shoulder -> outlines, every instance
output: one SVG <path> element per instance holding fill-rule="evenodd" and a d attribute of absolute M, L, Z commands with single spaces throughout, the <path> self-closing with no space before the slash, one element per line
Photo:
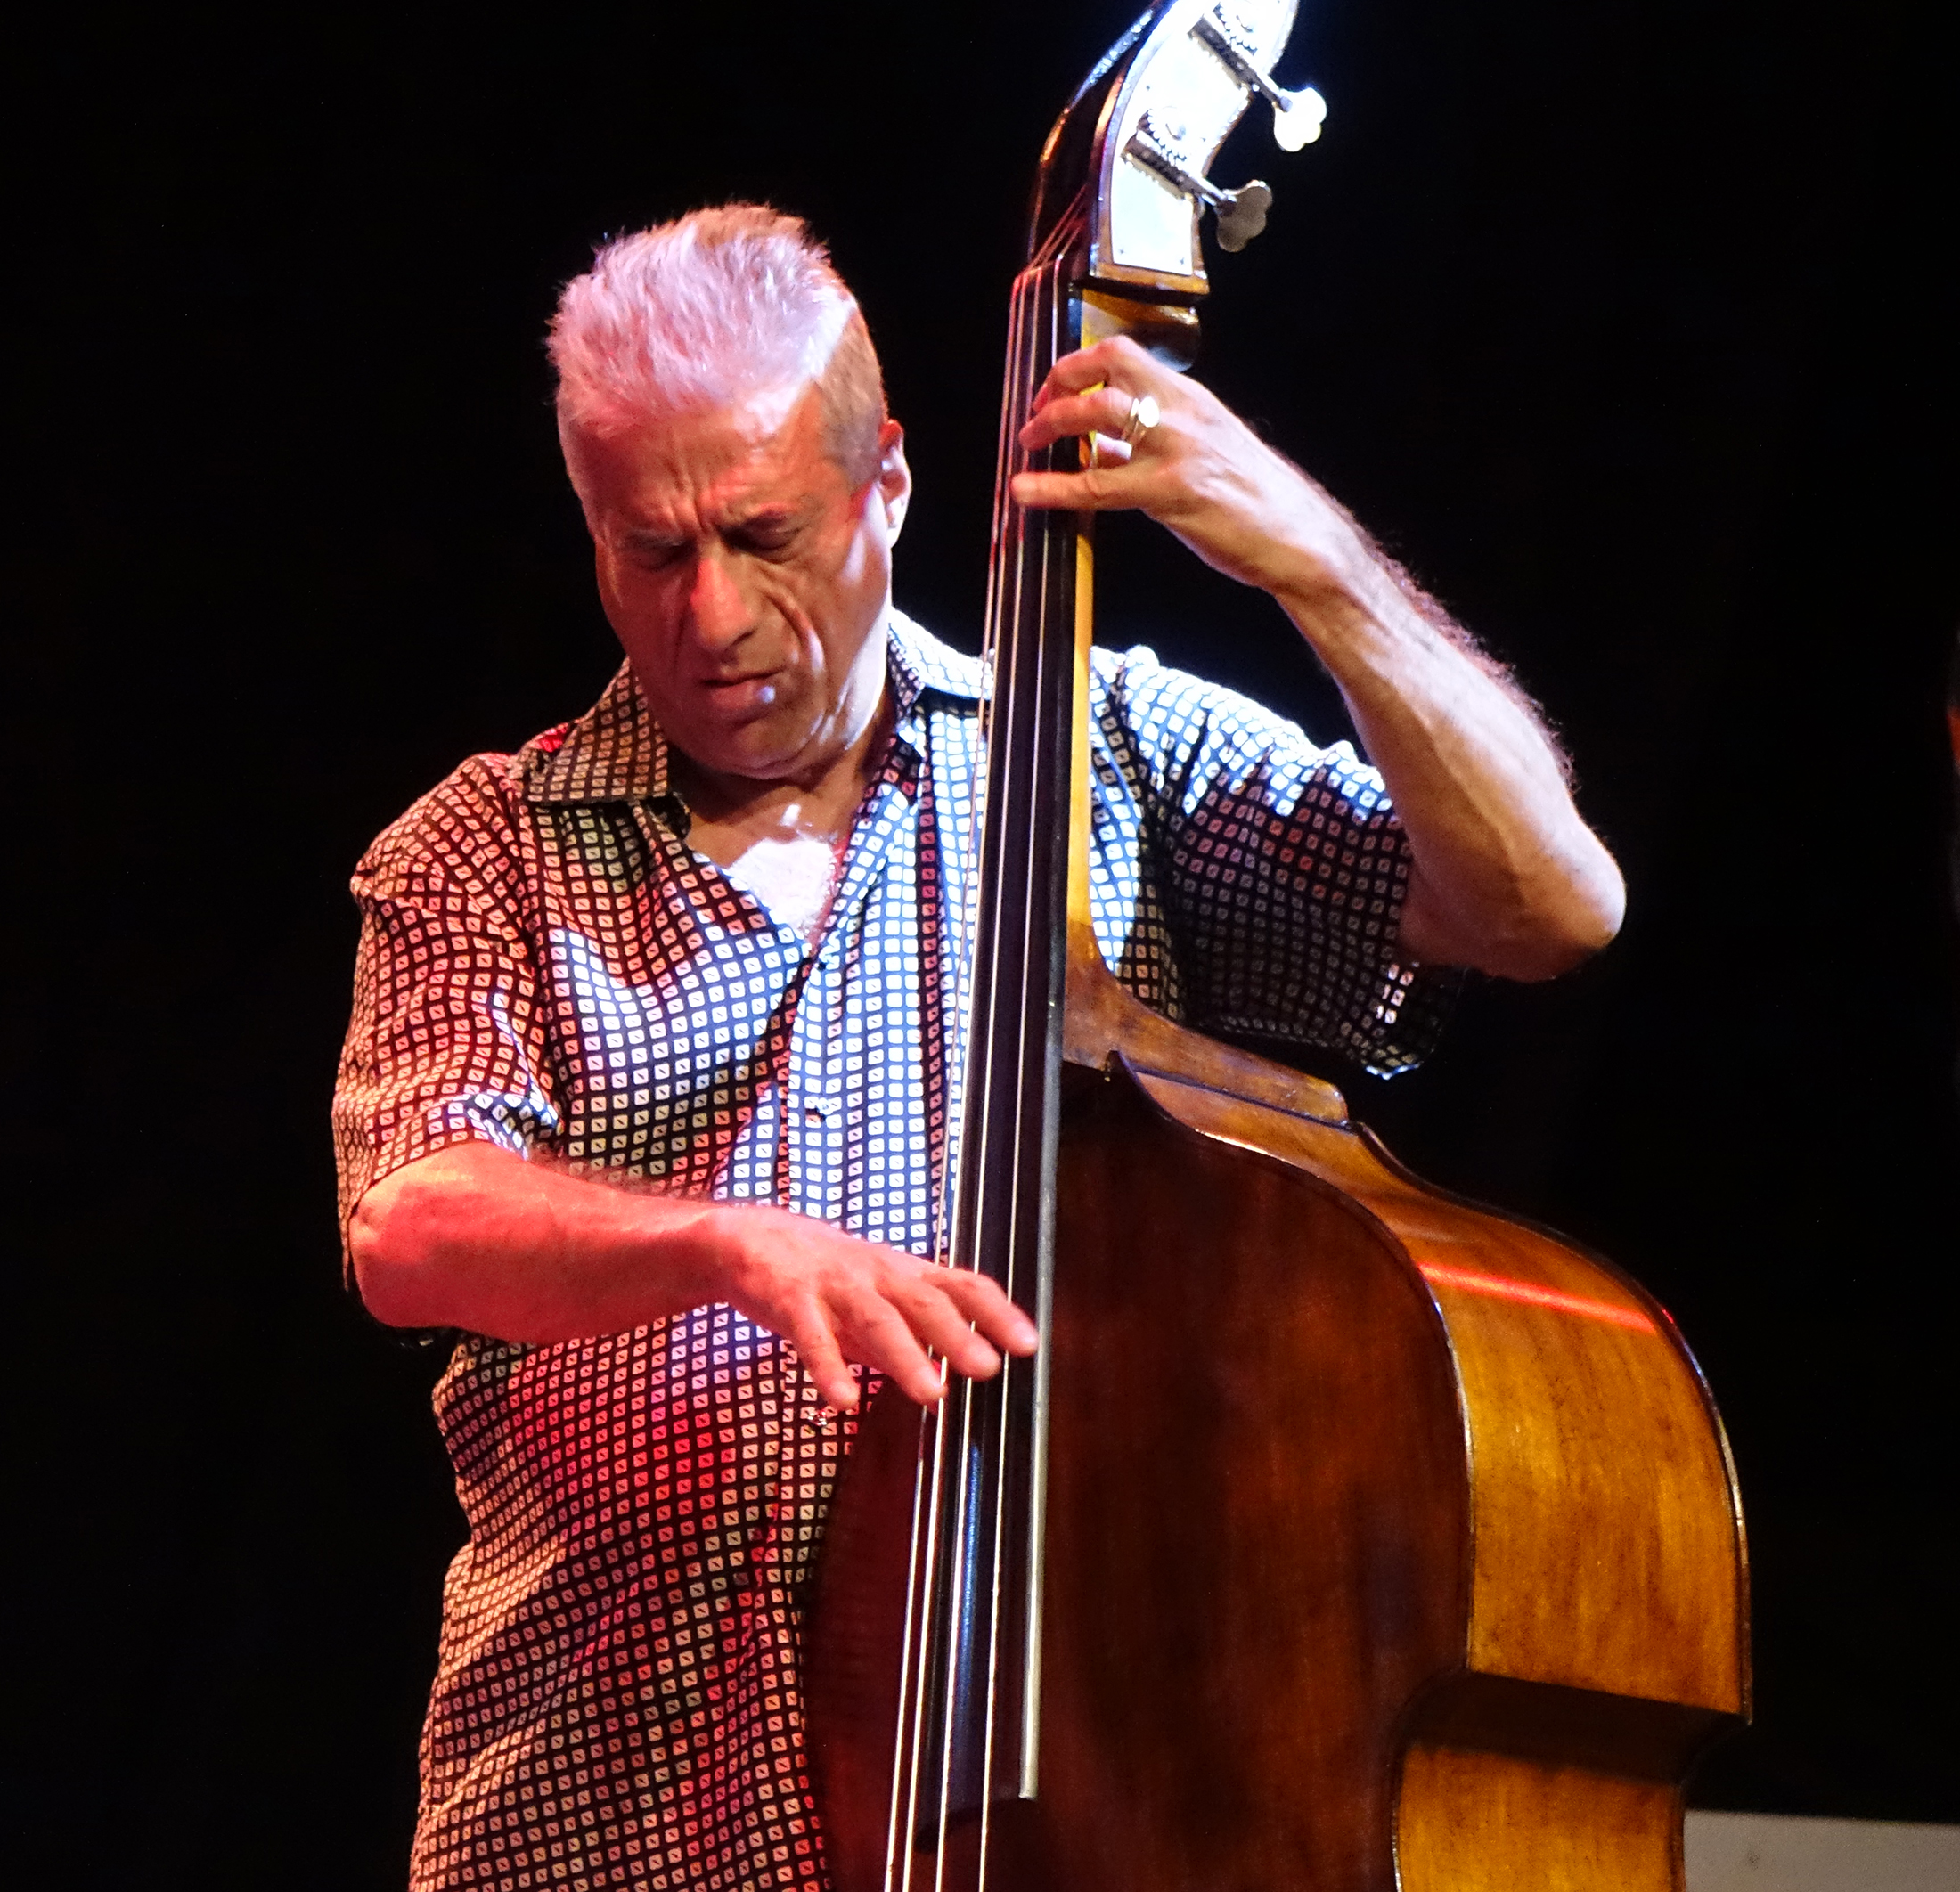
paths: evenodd
<path fill-rule="evenodd" d="M 1321 746 L 1294 722 L 1237 691 L 1163 665 L 1147 645 L 1119 652 L 1098 648 L 1092 652 L 1092 685 L 1098 724 L 1104 739 L 1127 747 L 1162 778 L 1183 783 L 1237 787 L 1255 776 L 1266 779 L 1270 792 L 1284 802 L 1303 791 L 1311 780 L 1368 810 L 1387 803 L 1380 775 L 1344 741 Z"/>
<path fill-rule="evenodd" d="M 623 799 L 657 792 L 664 787 L 663 746 L 626 665 L 622 664 L 595 703 L 583 715 L 540 731 L 513 754 L 486 752 L 470 756 L 382 831 L 363 857 L 356 875 L 356 892 L 362 877 L 421 862 L 497 862 L 536 832 L 535 810 L 558 803 Z"/>
<path fill-rule="evenodd" d="M 1197 736 L 1210 730 L 1228 730 L 1254 740 L 1308 742 L 1299 727 L 1237 692 L 1162 664 L 1149 646 L 1139 645 L 1121 652 L 1097 647 L 1091 650 L 1092 688 L 1127 728 L 1151 734 Z"/>
<path fill-rule="evenodd" d="M 470 756 L 387 827 L 368 847 L 354 872 L 353 890 L 363 898 L 388 898 L 436 880 L 495 881 L 516 862 L 526 822 L 526 780 L 535 755 L 548 753 L 563 738 L 565 724 L 534 738 L 515 754 L 484 753 Z"/>
<path fill-rule="evenodd" d="M 930 690 L 952 707 L 976 713 L 981 701 L 990 693 L 990 680 L 985 661 L 946 644 L 909 615 L 894 607 L 887 621 L 887 656 L 890 679 L 902 708 L 908 708 L 921 695 Z"/>

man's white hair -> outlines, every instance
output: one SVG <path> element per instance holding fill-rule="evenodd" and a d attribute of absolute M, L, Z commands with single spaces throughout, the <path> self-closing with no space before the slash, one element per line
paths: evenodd
<path fill-rule="evenodd" d="M 738 203 L 702 210 L 613 241 L 597 253 L 592 271 L 567 283 L 550 330 L 549 351 L 559 377 L 557 401 L 561 436 L 609 437 L 686 411 L 730 405 L 751 396 L 814 380 L 820 388 L 826 448 L 855 487 L 877 470 L 885 400 L 879 367 L 857 303 L 803 221 L 759 204 Z"/>

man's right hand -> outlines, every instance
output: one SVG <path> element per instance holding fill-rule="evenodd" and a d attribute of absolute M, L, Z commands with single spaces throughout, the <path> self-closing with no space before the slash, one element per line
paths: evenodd
<path fill-rule="evenodd" d="M 1037 1348 L 1035 1326 L 991 1279 L 848 1236 L 828 1224 L 768 1206 L 720 1203 L 592 1182 L 475 1142 L 438 1152 L 392 1172 L 363 1195 L 348 1235 L 363 1300 L 378 1319 L 395 1326 L 456 1326 L 503 1340 L 540 1343 L 626 1331 L 708 1302 L 724 1302 L 793 1343 L 824 1399 L 837 1410 L 854 1410 L 860 1396 L 850 1362 L 881 1371 L 919 1404 L 935 1403 L 944 1388 L 930 1348 L 957 1373 L 981 1379 L 1000 1370 L 1000 1351 L 1025 1357 Z"/>

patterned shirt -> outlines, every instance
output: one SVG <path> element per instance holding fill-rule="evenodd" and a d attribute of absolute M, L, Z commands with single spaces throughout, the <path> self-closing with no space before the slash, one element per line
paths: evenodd
<path fill-rule="evenodd" d="M 471 1139 L 679 1194 L 775 1203 L 927 1255 L 960 1099 L 963 940 L 971 923 L 984 669 L 894 613 L 887 666 L 896 723 L 849 841 L 832 907 L 814 943 L 776 919 L 728 873 L 690 848 L 660 731 L 625 667 L 589 714 L 505 755 L 473 757 L 380 837 L 353 878 L 365 926 L 335 1110 L 343 1225 L 370 1185 L 417 1157 Z M 722 1304 L 623 1333 L 535 1347 L 463 1337 L 434 1396 L 470 1535 L 447 1575 L 438 1670 L 424 1732 L 412 1887 L 738 1891 L 822 1885 L 821 1844 L 811 1811 L 797 1685 L 799 1603 L 853 1423 L 827 1411 L 791 1348 Z M 1142 648 L 1093 662 L 1093 921 L 1107 961 L 1147 1003 L 1213 1032 L 1336 1048 L 1384 1074 L 1413 1064 L 1437 1023 L 1431 983 L 1392 958 L 1409 857 L 1378 777 L 1343 745 L 1327 750 L 1244 699 L 1164 668 Z"/>

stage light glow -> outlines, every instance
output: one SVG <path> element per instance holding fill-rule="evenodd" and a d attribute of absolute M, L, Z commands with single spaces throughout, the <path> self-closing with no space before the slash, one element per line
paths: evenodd
<path fill-rule="evenodd" d="M 1654 1320 L 1639 1309 L 1566 1293 L 1541 1285 L 1466 1268 L 1422 1262 L 1417 1265 L 1424 1276 L 1434 1285 L 1450 1287 L 1599 1320 L 1636 1331 L 1656 1332 Z"/>

